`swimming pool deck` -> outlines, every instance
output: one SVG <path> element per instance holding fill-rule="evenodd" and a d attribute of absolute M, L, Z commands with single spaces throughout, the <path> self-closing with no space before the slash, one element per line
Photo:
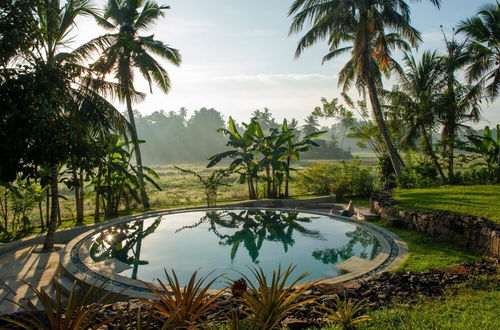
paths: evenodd
<path fill-rule="evenodd" d="M 44 235 L 25 239 L 11 243 L 4 244 L 0 244 L 0 277 L 6 285 L 16 293 L 15 295 L 9 295 L 8 298 L 18 302 L 22 299 L 26 299 L 35 296 L 29 286 L 30 285 L 39 289 L 49 287 L 53 281 L 59 269 L 59 265 L 66 246 L 71 241 L 82 234 L 91 232 L 97 230 L 101 227 L 106 226 L 129 219 L 141 218 L 145 216 L 153 216 L 159 212 L 151 211 L 140 215 L 123 217 L 97 224 L 79 227 L 56 232 L 56 251 L 49 253 L 35 253 L 40 249 L 44 239 Z M 6 300 L 0 303 L 0 315 L 7 314 L 19 311 L 21 309 L 16 305 Z M 304 206 L 304 211 L 312 211 L 325 214 L 329 214 L 331 209 L 317 209 L 319 208 L 308 209 Z M 359 269 L 352 263 L 345 265 L 346 269 L 354 273 L 358 273 Z M 402 254 L 398 255 L 396 260 L 392 261 L 392 264 L 398 264 L 406 255 L 407 249 Z M 168 210 L 169 212 L 199 209 L 204 209 L 203 208 L 185 208 Z M 7 289 L 0 286 L 0 295 Z M 231 205 L 224 205 L 223 207 L 233 206 L 237 207 L 240 205 L 235 204 Z M 404 242 L 400 242 L 405 250 L 406 248 Z"/>

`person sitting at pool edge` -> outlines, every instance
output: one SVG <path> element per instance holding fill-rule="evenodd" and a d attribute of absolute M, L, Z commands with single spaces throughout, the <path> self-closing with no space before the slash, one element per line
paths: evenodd
<path fill-rule="evenodd" d="M 354 214 L 355 213 L 353 204 L 352 199 L 347 206 L 340 214 L 340 216 L 352 217 Z"/>

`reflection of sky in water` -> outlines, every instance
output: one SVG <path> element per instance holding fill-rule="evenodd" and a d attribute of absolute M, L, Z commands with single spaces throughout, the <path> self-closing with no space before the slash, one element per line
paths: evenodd
<path fill-rule="evenodd" d="M 130 269 L 123 271 L 121 275 L 147 281 L 152 281 L 157 278 L 164 279 L 163 269 L 174 269 L 184 285 L 194 270 L 199 270 L 202 275 L 214 270 L 219 274 L 224 273 L 232 279 L 241 277 L 234 269 L 249 275 L 248 266 L 261 266 L 266 273 L 270 273 L 280 264 L 284 266 L 291 264 L 297 265 L 295 275 L 305 272 L 310 272 L 309 280 L 341 275 L 343 271 L 335 268 L 335 264 L 341 263 L 353 256 L 371 259 L 378 254 L 379 244 L 375 237 L 363 229 L 328 217 L 296 212 L 228 210 L 212 212 L 191 212 L 168 215 L 143 221 L 130 222 L 110 229 L 95 236 L 95 241 L 91 248 L 91 257 L 96 261 L 115 258 L 130 265 Z M 220 282 L 219 287 L 225 286 Z"/>

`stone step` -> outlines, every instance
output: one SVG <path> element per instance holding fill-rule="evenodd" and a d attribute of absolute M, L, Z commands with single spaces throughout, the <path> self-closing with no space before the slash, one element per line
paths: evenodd
<path fill-rule="evenodd" d="M 379 215 L 375 214 L 372 213 L 368 211 L 369 212 L 363 211 L 357 211 L 357 219 L 360 220 L 368 221 L 371 220 L 379 219 Z"/>
<path fill-rule="evenodd" d="M 402 223 L 400 218 L 388 215 L 382 215 L 381 218 L 386 222 L 390 224 L 394 224 L 394 225 Z"/>
<path fill-rule="evenodd" d="M 55 287 L 57 285 L 60 287 L 61 293 L 64 296 L 68 297 L 73 289 L 77 291 L 79 290 L 79 286 L 72 280 L 69 278 L 65 276 L 55 276 L 51 286 Z"/>
<path fill-rule="evenodd" d="M 19 303 L 24 306 L 28 310 L 44 310 L 44 304 L 40 300 L 37 295 L 30 296 L 20 299 Z M 56 301 L 57 293 L 55 288 L 53 284 L 49 284 L 49 285 L 41 287 L 40 290 L 46 293 L 52 300 L 54 302 Z M 64 306 L 67 304 L 67 297 L 61 291 L 61 305 Z"/>

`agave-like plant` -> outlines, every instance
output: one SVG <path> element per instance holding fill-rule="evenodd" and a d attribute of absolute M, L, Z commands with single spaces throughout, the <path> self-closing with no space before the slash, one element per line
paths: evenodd
<path fill-rule="evenodd" d="M 280 322 L 285 318 L 286 314 L 293 311 L 303 305 L 314 302 L 315 298 L 304 294 L 304 293 L 319 281 L 308 282 L 298 285 L 296 285 L 307 277 L 310 273 L 304 273 L 300 275 L 288 284 L 287 282 L 296 266 L 289 265 L 283 272 L 280 264 L 277 270 L 273 271 L 270 284 L 262 268 L 250 268 L 256 280 L 256 285 L 246 276 L 242 274 L 249 284 L 249 290 L 243 294 L 241 300 L 246 308 L 242 312 L 248 317 L 251 324 L 258 329 L 273 329 L 279 326 Z"/>
<path fill-rule="evenodd" d="M 45 317 L 41 319 L 39 311 L 30 303 L 24 304 L 10 300 L 15 304 L 29 315 L 15 318 L 7 317 L 0 317 L 0 319 L 23 329 L 32 330 L 76 330 L 93 328 L 97 329 L 113 322 L 115 318 L 106 317 L 99 319 L 98 315 L 101 310 L 100 306 L 110 302 L 115 294 L 111 291 L 104 291 L 106 283 L 99 286 L 93 284 L 88 288 L 82 288 L 76 289 L 74 284 L 69 294 L 67 305 L 65 307 L 62 300 L 61 288 L 59 284 L 55 284 L 55 297 L 53 298 L 46 292 L 42 289 L 38 289 L 29 284 L 28 285 L 34 292 L 43 307 Z"/>
<path fill-rule="evenodd" d="M 216 300 L 224 293 L 223 289 L 210 296 L 208 292 L 213 283 L 221 277 L 217 276 L 204 285 L 207 279 L 212 273 L 198 279 L 196 270 L 192 275 L 187 285 L 184 288 L 180 283 L 174 269 L 170 275 L 165 269 L 165 274 L 168 284 L 168 286 L 158 279 L 159 288 L 153 283 L 143 282 L 152 292 L 152 299 L 141 299 L 142 302 L 152 307 L 154 311 L 153 317 L 163 323 L 163 329 L 195 328 L 204 321 L 203 318 L 221 303 Z"/>
<path fill-rule="evenodd" d="M 316 311 L 323 316 L 329 321 L 342 327 L 342 329 L 347 329 L 345 330 L 353 329 L 355 325 L 372 319 L 367 315 L 358 315 L 365 309 L 366 305 L 366 301 L 365 299 L 355 302 L 348 298 L 340 299 L 339 296 L 336 296 L 333 302 L 334 306 L 333 309 L 323 305 L 320 305 L 324 311 Z"/>

